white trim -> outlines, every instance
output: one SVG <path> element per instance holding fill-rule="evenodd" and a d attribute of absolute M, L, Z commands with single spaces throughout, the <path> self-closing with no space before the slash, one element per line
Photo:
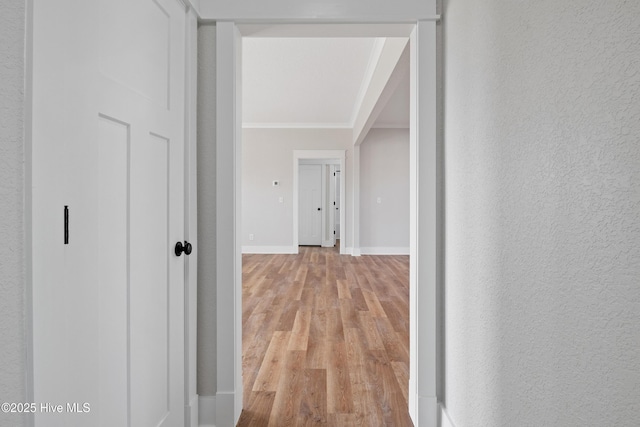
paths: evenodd
<path fill-rule="evenodd" d="M 329 241 L 326 247 L 334 247 L 336 242 L 337 234 L 336 236 L 335 217 L 335 205 L 336 199 L 335 195 L 336 191 L 336 187 L 335 183 L 336 179 L 336 175 L 337 165 L 339 169 L 339 165 L 331 164 L 327 166 L 329 166 L 329 174 L 328 178 L 329 186 L 328 190 L 329 194 L 328 198 L 326 202 L 326 215 L 328 215 L 329 224 L 328 235 Z M 324 242 L 322 246 L 325 246 Z"/>
<path fill-rule="evenodd" d="M 438 420 L 439 408 L 437 400 L 435 396 L 433 397 L 418 396 L 417 405 L 418 403 L 418 420 L 414 419 L 414 427 L 436 427 L 439 425 Z"/>
<path fill-rule="evenodd" d="M 198 17 L 200 16 L 199 10 L 200 8 L 200 0 L 177 0 L 178 2 L 184 6 L 186 11 L 193 10 Z"/>
<path fill-rule="evenodd" d="M 298 250 L 296 246 L 242 246 L 242 254 L 297 254 Z"/>
<path fill-rule="evenodd" d="M 242 122 L 242 129 L 350 129 L 353 127 L 348 123 L 273 123 L 269 122 L 265 123 Z"/>
<path fill-rule="evenodd" d="M 360 111 L 361 107 L 379 61 L 385 44 L 385 38 L 381 37 L 377 37 L 372 48 L 369 60 L 361 85 L 359 89 L 351 116 L 350 127 L 354 128 L 356 120 Z"/>
<path fill-rule="evenodd" d="M 314 23 L 329 24 L 346 23 L 344 24 L 363 23 L 409 23 L 417 20 L 428 21 L 437 21 L 441 18 L 436 12 L 436 0 L 411 2 L 405 1 L 401 4 L 386 1 L 366 2 L 364 7 L 362 2 L 343 2 L 339 3 L 326 1 L 320 2 L 304 1 L 292 2 L 288 0 L 272 0 L 268 2 L 257 2 L 253 0 L 232 1 L 224 0 L 208 0 L 202 2 L 200 9 L 202 20 L 233 21 L 248 24 Z"/>
<path fill-rule="evenodd" d="M 361 255 L 410 255 L 410 247 L 361 247 L 360 249 Z"/>
<path fill-rule="evenodd" d="M 339 166 L 340 164 L 339 159 L 335 158 L 337 159 L 299 159 L 299 164 L 302 165 L 306 164 L 323 165 L 328 165 Z"/>
<path fill-rule="evenodd" d="M 352 166 L 353 169 L 352 176 L 352 238 L 351 243 L 353 248 L 352 255 L 355 256 L 360 256 L 360 197 L 360 145 L 353 145 Z M 341 221 L 341 234 L 342 232 L 342 219 Z"/>
<path fill-rule="evenodd" d="M 404 77 L 404 70 L 407 66 L 403 57 L 408 56 L 407 48 L 408 42 L 408 38 L 390 38 L 386 39 L 378 62 L 374 71 L 374 75 L 368 87 L 361 107 L 354 119 L 353 130 L 353 141 L 355 145 L 361 144 L 371 128 L 393 95 L 397 87 Z"/>
<path fill-rule="evenodd" d="M 196 394 L 189 403 L 185 409 L 185 413 L 188 414 L 188 421 L 185 426 L 192 427 L 199 427 L 199 396 Z"/>
<path fill-rule="evenodd" d="M 200 13 L 201 6 L 200 4 L 200 0 L 188 0 L 190 4 L 192 9 L 195 11 L 199 18 L 201 16 Z"/>
<path fill-rule="evenodd" d="M 186 11 L 185 18 L 185 127 L 185 193 L 185 230 L 184 239 L 190 241 L 195 249 L 193 254 L 185 259 L 185 321 L 184 325 L 185 333 L 185 403 L 189 405 L 185 411 L 185 426 L 196 427 L 198 422 L 197 367 L 197 269 L 198 258 L 197 201 L 197 76 L 197 14 L 195 9 L 191 8 Z"/>
<path fill-rule="evenodd" d="M 198 425 L 201 427 L 215 427 L 216 423 L 216 396 L 198 396 Z"/>
<path fill-rule="evenodd" d="M 409 129 L 411 124 L 407 123 L 393 123 L 377 122 L 371 127 L 374 129 Z"/>
<path fill-rule="evenodd" d="M 303 37 L 327 37 L 331 38 L 340 37 L 378 38 L 383 37 L 409 37 L 415 24 L 412 22 L 405 22 L 403 23 L 392 23 L 388 24 L 380 23 L 364 23 L 348 25 L 332 23 L 315 23 L 314 25 L 290 23 L 286 24 L 261 23 L 255 24 L 239 24 L 238 27 L 243 37 L 258 37 L 265 38 L 274 37 L 281 38 L 294 37 L 298 38 Z"/>
<path fill-rule="evenodd" d="M 410 317 L 409 321 L 410 337 L 409 412 L 415 426 L 437 426 L 437 381 L 439 373 L 438 356 L 438 305 L 437 294 L 439 261 L 442 255 L 439 249 L 440 238 L 439 229 L 438 171 L 440 167 L 437 152 L 437 113 L 436 32 L 436 22 L 418 22 L 410 40 L 410 247 Z"/>
<path fill-rule="evenodd" d="M 417 156 L 418 152 L 417 132 L 419 124 L 416 112 L 416 93 L 418 78 L 416 59 L 418 52 L 416 45 L 416 28 L 410 38 L 410 167 L 410 261 L 409 278 L 410 282 L 409 313 L 410 344 L 409 349 L 409 360 L 410 358 L 408 399 L 409 413 L 416 427 L 418 423 L 418 396 L 417 373 L 418 355 L 416 346 L 418 337 L 417 312 L 413 302 L 416 297 L 417 281 L 417 243 L 418 217 L 417 198 L 419 161 Z"/>
<path fill-rule="evenodd" d="M 440 422 L 440 427 L 456 427 L 454 423 L 451 419 L 445 407 L 441 402 L 438 406 L 439 406 Z"/>
<path fill-rule="evenodd" d="M 296 249 L 296 253 L 298 253 L 299 240 L 298 235 L 299 214 L 298 210 L 299 166 L 300 159 L 339 159 L 340 163 L 340 170 L 343 174 L 345 170 L 346 154 L 346 150 L 293 150 L 293 193 L 292 197 L 293 213 L 293 245 Z M 342 226 L 345 222 L 345 209 L 342 207 L 346 205 L 345 196 L 345 180 L 341 179 L 340 186 L 341 184 L 340 207 L 341 205 L 340 216 L 341 225 L 340 234 L 340 240 L 344 243 L 345 231 L 346 227 Z M 340 247 L 340 255 L 345 253 L 343 247 Z"/>
<path fill-rule="evenodd" d="M 215 408 L 215 421 L 214 426 L 222 427 L 231 426 L 235 426 L 239 417 L 239 413 L 236 417 L 235 408 L 237 400 L 242 401 L 242 395 L 237 395 L 233 392 L 218 392 L 215 398 L 216 407 Z"/>
<path fill-rule="evenodd" d="M 233 22 L 217 22 L 216 27 L 216 139 L 216 248 L 224 248 L 216 253 L 217 278 L 216 324 L 217 332 L 217 402 L 216 421 L 219 426 L 228 426 L 235 425 L 241 414 L 243 395 L 242 370 L 242 245 L 240 235 L 242 134 L 240 126 L 242 97 L 241 90 L 241 37 L 237 28 Z"/>

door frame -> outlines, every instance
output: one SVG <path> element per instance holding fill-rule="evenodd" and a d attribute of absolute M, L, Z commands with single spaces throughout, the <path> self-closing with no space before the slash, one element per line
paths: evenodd
<path fill-rule="evenodd" d="M 336 24 L 357 22 L 372 23 L 411 24 L 410 41 L 410 116 L 410 341 L 409 412 L 415 426 L 436 427 L 443 408 L 441 404 L 443 372 L 441 358 L 443 353 L 441 336 L 442 296 L 441 272 L 444 261 L 442 239 L 441 156 L 438 135 L 438 89 L 436 25 L 440 18 L 436 15 L 416 14 L 417 2 L 398 6 L 399 13 L 376 14 L 369 9 L 382 10 L 383 2 L 372 4 L 363 2 L 353 3 L 336 18 L 335 11 L 307 16 L 304 3 L 292 9 L 286 1 L 276 2 L 267 14 L 262 15 L 242 1 L 226 6 L 220 2 L 214 2 L 221 10 L 201 8 L 204 14 L 211 12 L 210 20 L 225 19 L 217 22 L 217 49 L 216 53 L 218 132 L 217 164 L 224 167 L 223 173 L 218 172 L 217 197 L 223 194 L 225 203 L 218 203 L 218 230 L 232 230 L 217 238 L 217 247 L 234 248 L 225 263 L 218 259 L 218 324 L 218 395 L 216 409 L 216 418 L 221 425 L 234 425 L 242 411 L 242 271 L 242 260 L 239 242 L 241 227 L 239 223 L 240 205 L 235 203 L 241 196 L 240 170 L 241 154 L 241 33 L 237 25 L 249 21 L 254 31 L 267 31 L 273 36 L 278 30 L 269 27 L 280 23 L 313 24 L 313 33 L 317 36 L 325 23 L 330 35 L 336 36 Z M 290 36 L 298 31 L 300 35 L 309 34 L 308 25 L 289 25 L 284 34 Z M 435 0 L 423 3 L 425 11 L 435 13 Z M 318 3 L 308 2 L 309 10 L 315 11 Z M 369 29 L 368 36 L 380 36 Z M 243 5 L 248 12 L 242 13 Z"/>
<path fill-rule="evenodd" d="M 330 239 L 328 242 L 328 247 L 335 247 L 336 241 L 340 236 L 340 234 L 336 232 L 335 222 L 336 190 L 336 165 L 332 163 L 329 167 L 329 189 L 328 187 L 329 196 L 327 202 L 328 204 L 326 213 L 328 216 L 329 230 L 330 234 L 329 235 Z"/>
<path fill-rule="evenodd" d="M 299 196 L 298 192 L 299 186 L 299 168 L 300 160 L 339 160 L 341 171 L 344 170 L 346 161 L 346 150 L 294 150 L 293 154 L 293 247 L 294 253 L 299 253 L 299 208 L 298 210 Z M 326 223 L 326 216 L 327 209 L 324 209 L 322 217 L 322 237 L 321 241 L 325 243 Z M 341 180 L 341 198 L 340 203 L 342 207 L 345 202 L 345 193 L 344 180 Z M 340 254 L 346 254 L 343 242 L 343 227 L 341 227 L 340 234 L 341 243 Z M 345 216 L 344 209 L 340 209 L 341 223 L 345 222 Z M 325 193 L 325 186 L 323 182 L 323 206 L 326 200 Z M 323 167 L 323 176 L 324 178 L 325 172 Z"/>
<path fill-rule="evenodd" d="M 184 326 L 185 330 L 184 346 L 185 374 L 185 426 L 195 427 L 198 425 L 199 403 L 197 391 L 197 300 L 198 288 L 197 284 L 198 258 L 198 248 L 197 179 L 197 103 L 198 89 L 197 85 L 198 53 L 198 11 L 189 3 L 185 3 L 186 11 L 185 26 L 186 30 L 185 87 L 185 136 L 184 140 L 185 150 L 185 239 L 193 244 L 194 252 L 185 261 L 185 284 L 184 288 L 185 314 Z"/>

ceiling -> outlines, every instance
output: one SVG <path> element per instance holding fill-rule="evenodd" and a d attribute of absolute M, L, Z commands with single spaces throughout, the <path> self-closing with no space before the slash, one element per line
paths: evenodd
<path fill-rule="evenodd" d="M 248 127 L 293 127 L 298 128 L 327 127 L 352 128 L 373 72 L 384 38 L 364 37 L 319 38 L 313 37 L 244 37 L 242 45 L 242 104 L 243 126 Z M 408 127 L 409 107 L 409 81 L 407 73 L 378 118 L 376 127 Z"/>

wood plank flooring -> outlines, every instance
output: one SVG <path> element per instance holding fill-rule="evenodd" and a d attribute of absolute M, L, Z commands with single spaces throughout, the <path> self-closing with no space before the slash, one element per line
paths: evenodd
<path fill-rule="evenodd" d="M 237 426 L 308 426 L 315 425 L 338 426 L 413 426 L 407 411 L 409 360 L 408 284 L 409 256 L 370 256 L 354 257 L 339 254 L 335 248 L 301 247 L 299 255 L 243 255 L 243 359 L 244 409 Z"/>

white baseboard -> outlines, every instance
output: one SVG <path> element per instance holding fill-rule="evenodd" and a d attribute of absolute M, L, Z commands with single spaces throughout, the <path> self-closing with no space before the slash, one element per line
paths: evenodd
<path fill-rule="evenodd" d="M 199 398 L 197 394 L 191 399 L 186 409 L 188 416 L 187 423 L 187 427 L 198 427 L 199 423 Z"/>
<path fill-rule="evenodd" d="M 235 426 L 236 422 L 234 414 L 235 394 L 234 392 L 230 392 L 222 393 L 218 392 L 216 396 L 215 425 L 220 427 Z"/>
<path fill-rule="evenodd" d="M 418 396 L 418 411 L 419 423 L 427 426 L 434 425 L 438 426 L 438 403 L 436 397 Z"/>
<path fill-rule="evenodd" d="M 361 254 L 360 248 L 348 247 L 345 249 L 347 250 L 347 254 L 349 254 L 353 256 L 360 256 Z"/>
<path fill-rule="evenodd" d="M 440 427 L 455 427 L 455 425 L 449 416 L 444 405 L 440 404 L 439 403 L 440 415 Z"/>
<path fill-rule="evenodd" d="M 415 427 L 443 427 L 439 422 L 439 418 L 440 408 L 436 396 L 428 397 L 416 395 L 411 396 L 411 379 L 409 391 L 410 392 L 409 401 L 409 413 Z"/>
<path fill-rule="evenodd" d="M 198 423 L 199 427 L 216 427 L 216 396 L 199 396 L 198 401 Z"/>
<path fill-rule="evenodd" d="M 298 248 L 294 246 L 242 246 L 242 254 L 298 254 Z"/>
<path fill-rule="evenodd" d="M 410 255 L 410 247 L 361 247 L 360 251 L 362 255 Z"/>

